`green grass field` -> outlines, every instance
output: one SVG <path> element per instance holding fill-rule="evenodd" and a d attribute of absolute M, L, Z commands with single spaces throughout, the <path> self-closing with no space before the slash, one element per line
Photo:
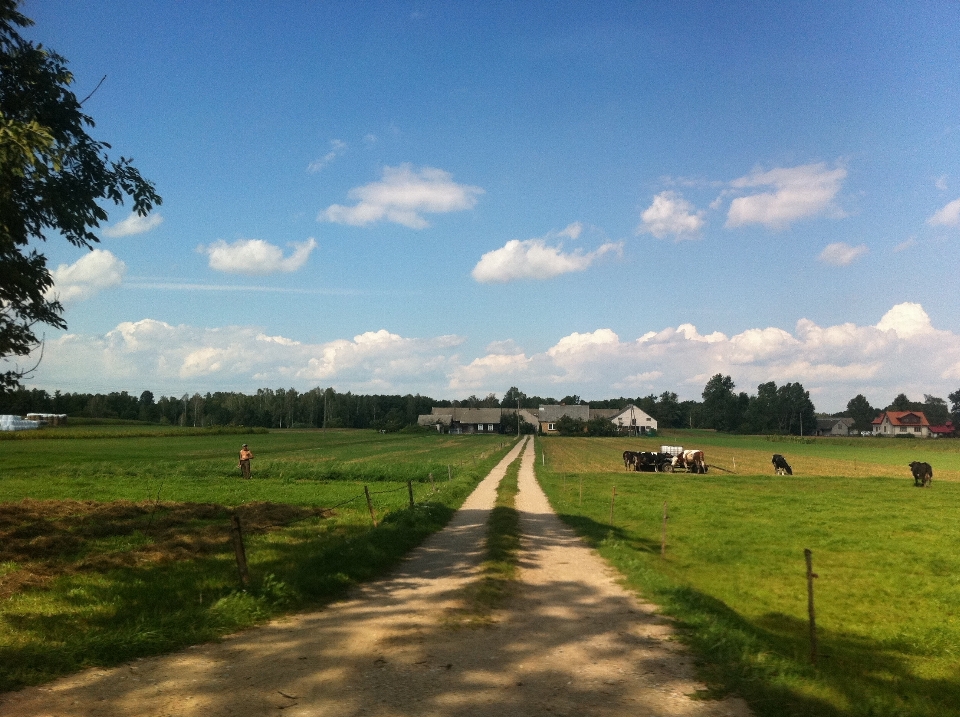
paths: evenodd
<path fill-rule="evenodd" d="M 99 427 L 72 429 L 59 440 L 8 440 L 0 442 L 0 648 L 0 692 L 39 682 L 88 666 L 112 664 L 213 639 L 288 611 L 311 608 L 342 596 L 351 585 L 382 574 L 427 535 L 443 526 L 476 484 L 514 443 L 509 437 L 380 434 L 372 431 L 289 431 L 228 436 L 201 430 L 144 436 L 140 427 L 111 427 L 116 437 L 103 438 Z M 252 583 L 241 590 L 229 530 L 232 513 L 241 516 Z M 254 450 L 253 481 L 239 478 L 236 456 L 243 441 Z M 363 491 L 369 488 L 379 528 L 374 529 Z M 410 510 L 407 480 L 412 482 L 416 506 Z"/>
<path fill-rule="evenodd" d="M 923 717 L 960 715 L 960 525 L 957 520 L 960 484 L 948 479 L 957 464 L 957 444 L 951 441 L 818 440 L 807 443 L 771 442 L 761 437 L 724 436 L 705 432 L 679 432 L 650 441 L 610 439 L 549 438 L 538 440 L 537 473 L 556 511 L 622 572 L 626 581 L 679 620 L 684 638 L 700 656 L 702 674 L 714 690 L 744 695 L 758 715 L 895 715 Z M 730 467 L 735 456 L 738 474 L 712 470 L 708 475 L 625 473 L 620 453 L 656 443 L 675 444 L 704 449 L 708 463 Z M 813 550 L 819 649 L 819 666 L 810 665 L 804 549 Z M 933 488 L 915 489 L 906 462 L 925 459 L 935 467 Z M 785 454 L 795 470 L 793 478 L 772 476 L 771 453 Z M 666 559 L 660 557 L 663 503 L 669 511 Z M 844 466 L 849 472 L 822 473 L 829 466 Z M 617 495 L 612 524 L 610 506 L 614 485 Z"/>

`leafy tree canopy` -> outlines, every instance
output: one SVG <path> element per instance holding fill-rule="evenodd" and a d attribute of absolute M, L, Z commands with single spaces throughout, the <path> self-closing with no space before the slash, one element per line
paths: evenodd
<path fill-rule="evenodd" d="M 92 139 L 86 132 L 95 122 L 82 111 L 82 104 L 69 88 L 74 79 L 60 55 L 21 37 L 17 29 L 31 26 L 33 22 L 18 11 L 19 0 L 0 0 L 0 359 L 27 355 L 39 344 L 33 328 L 39 323 L 66 329 L 62 315 L 63 307 L 50 292 L 54 284 L 44 256 L 28 244 L 46 239 L 48 232 L 58 233 L 74 245 L 89 248 L 100 240 L 94 232 L 108 216 L 100 201 L 123 204 L 124 197 L 131 197 L 134 211 L 143 216 L 162 201 L 152 184 L 141 177 L 128 158 L 111 161 L 104 152 L 111 145 Z M 16 386 L 24 371 L 15 368 L 0 374 L 0 393 Z"/>

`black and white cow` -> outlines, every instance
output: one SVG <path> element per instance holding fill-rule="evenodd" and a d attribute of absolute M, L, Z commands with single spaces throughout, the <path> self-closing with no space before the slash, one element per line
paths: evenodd
<path fill-rule="evenodd" d="M 932 468 L 929 463 L 913 461 L 909 464 L 915 481 L 915 487 L 922 487 L 931 486 L 933 474 Z"/>
<path fill-rule="evenodd" d="M 792 475 L 792 470 L 782 454 L 774 454 L 772 458 L 772 463 L 774 467 L 776 475 Z"/>

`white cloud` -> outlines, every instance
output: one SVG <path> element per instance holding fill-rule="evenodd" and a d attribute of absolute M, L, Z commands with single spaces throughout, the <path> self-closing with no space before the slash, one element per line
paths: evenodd
<path fill-rule="evenodd" d="M 915 237 L 909 237 L 908 239 L 895 246 L 892 251 L 895 253 L 901 252 L 911 248 L 917 245 L 917 241 Z"/>
<path fill-rule="evenodd" d="M 164 221 L 162 216 L 158 213 L 152 213 L 145 216 L 141 216 L 135 212 L 131 212 L 129 216 L 114 225 L 106 228 L 103 231 L 104 236 L 112 238 L 117 238 L 145 233 L 157 227 Z"/>
<path fill-rule="evenodd" d="M 647 232 L 659 239 L 672 235 L 676 241 L 698 238 L 705 224 L 704 211 L 695 211 L 695 207 L 687 201 L 678 193 L 671 191 L 665 191 L 655 196 L 651 206 L 645 210 L 641 216 L 642 223 L 637 229 L 637 233 Z"/>
<path fill-rule="evenodd" d="M 731 182 L 731 186 L 738 189 L 754 187 L 771 187 L 772 191 L 737 198 L 732 201 L 728 213 L 726 227 L 736 227 L 752 224 L 760 224 L 772 229 L 784 229 L 797 220 L 822 214 L 836 209 L 832 204 L 848 172 L 842 165 L 830 169 L 824 162 L 788 168 L 777 168 L 764 172 L 757 170 L 752 173 Z"/>
<path fill-rule="evenodd" d="M 308 173 L 317 173 L 347 151 L 348 145 L 339 139 L 334 139 L 330 141 L 331 150 L 322 157 L 310 163 L 307 168 Z"/>
<path fill-rule="evenodd" d="M 841 411 L 849 399 L 861 392 L 875 405 L 885 405 L 901 391 L 918 401 L 924 393 L 947 396 L 960 381 L 960 334 L 936 329 L 921 305 L 907 301 L 892 307 L 875 325 L 842 324 L 823 327 L 808 319 L 800 319 L 792 331 L 777 327 L 749 328 L 731 336 L 716 331 L 703 333 L 690 323 L 645 332 L 637 339 L 622 337 L 609 328 L 567 334 L 543 351 L 527 354 L 499 341 L 480 356 L 462 356 L 464 339 L 454 336 L 411 338 L 383 329 L 314 344 L 249 326 L 205 328 L 173 325 L 150 319 L 123 323 L 104 335 L 67 335 L 48 341 L 35 382 L 50 389 L 108 391 L 142 387 L 164 394 L 180 395 L 186 391 L 240 390 L 248 393 L 261 386 L 294 386 L 300 390 L 330 385 L 341 391 L 392 393 L 417 392 L 439 398 L 461 398 L 468 393 L 501 393 L 514 384 L 530 395 L 561 396 L 574 392 L 589 398 L 608 398 L 623 391 L 652 392 L 675 391 L 684 399 L 698 399 L 708 378 L 717 373 L 733 376 L 739 390 L 755 393 L 758 383 L 800 381 L 815 397 L 818 410 Z"/>
<path fill-rule="evenodd" d="M 882 331 L 895 331 L 900 339 L 910 339 L 922 334 L 928 334 L 934 331 L 930 318 L 919 303 L 911 303 L 907 302 L 895 306 L 885 314 L 877 325 L 878 329 Z"/>
<path fill-rule="evenodd" d="M 64 304 L 88 299 L 105 289 L 120 285 L 126 270 L 126 265 L 108 250 L 94 249 L 71 265 L 61 264 L 51 272 L 55 284 L 46 295 L 58 298 Z"/>
<path fill-rule="evenodd" d="M 868 247 L 864 244 L 856 246 L 849 245 L 844 242 L 836 242 L 828 245 L 823 249 L 818 258 L 823 263 L 833 266 L 847 266 L 855 261 L 868 252 Z"/>
<path fill-rule="evenodd" d="M 302 243 L 291 243 L 293 250 L 290 256 L 285 258 L 280 248 L 265 241 L 257 239 L 243 239 L 230 244 L 221 239 L 207 246 L 200 246 L 197 251 L 208 255 L 210 268 L 222 272 L 252 275 L 262 275 L 294 272 L 304 265 L 317 244 L 313 237 Z"/>
<path fill-rule="evenodd" d="M 355 226 L 362 226 L 381 221 L 393 222 L 415 229 L 423 229 L 430 225 L 421 214 L 435 214 L 466 210 L 474 207 L 478 196 L 485 192 L 478 187 L 454 183 L 450 173 L 439 169 L 424 167 L 417 173 L 409 163 L 397 167 L 384 167 L 382 180 L 349 190 L 349 197 L 359 201 L 354 206 L 332 205 L 318 215 L 318 220 Z"/>
<path fill-rule="evenodd" d="M 935 185 L 937 189 L 941 191 L 945 191 L 948 189 L 947 180 L 947 175 L 942 173 L 935 181 Z"/>
<path fill-rule="evenodd" d="M 940 226 L 955 227 L 960 226 L 960 198 L 959 198 L 948 203 L 927 220 L 927 223 L 934 226 Z"/>
<path fill-rule="evenodd" d="M 581 223 L 574 223 L 559 232 L 549 234 L 544 237 L 525 240 L 510 240 L 502 248 L 484 253 L 470 274 L 479 283 L 501 283 L 524 279 L 545 280 L 567 273 L 583 271 L 590 267 L 598 258 L 608 253 L 618 253 L 622 251 L 622 243 L 605 243 L 592 252 L 586 252 L 579 248 L 571 252 L 564 252 L 561 238 L 578 239 L 582 231 Z M 558 241 L 551 245 L 547 241 Z"/>

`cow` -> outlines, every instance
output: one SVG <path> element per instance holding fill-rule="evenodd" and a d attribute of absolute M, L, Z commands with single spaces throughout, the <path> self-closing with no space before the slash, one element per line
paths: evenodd
<path fill-rule="evenodd" d="M 657 453 L 645 451 L 637 454 L 637 461 L 635 470 L 643 472 L 654 472 L 658 471 L 660 462 Z"/>
<path fill-rule="evenodd" d="M 637 460 L 639 453 L 628 450 L 623 452 L 623 458 L 625 470 L 637 470 Z"/>
<path fill-rule="evenodd" d="M 774 454 L 772 457 L 772 463 L 774 467 L 776 475 L 792 475 L 792 470 L 782 454 Z"/>
<path fill-rule="evenodd" d="M 929 463 L 913 461 L 909 464 L 915 481 L 915 487 L 922 487 L 931 486 L 933 474 L 932 468 Z"/>
<path fill-rule="evenodd" d="M 671 464 L 673 468 L 683 467 L 691 472 L 703 474 L 707 472 L 703 450 L 686 450 L 673 457 Z"/>

